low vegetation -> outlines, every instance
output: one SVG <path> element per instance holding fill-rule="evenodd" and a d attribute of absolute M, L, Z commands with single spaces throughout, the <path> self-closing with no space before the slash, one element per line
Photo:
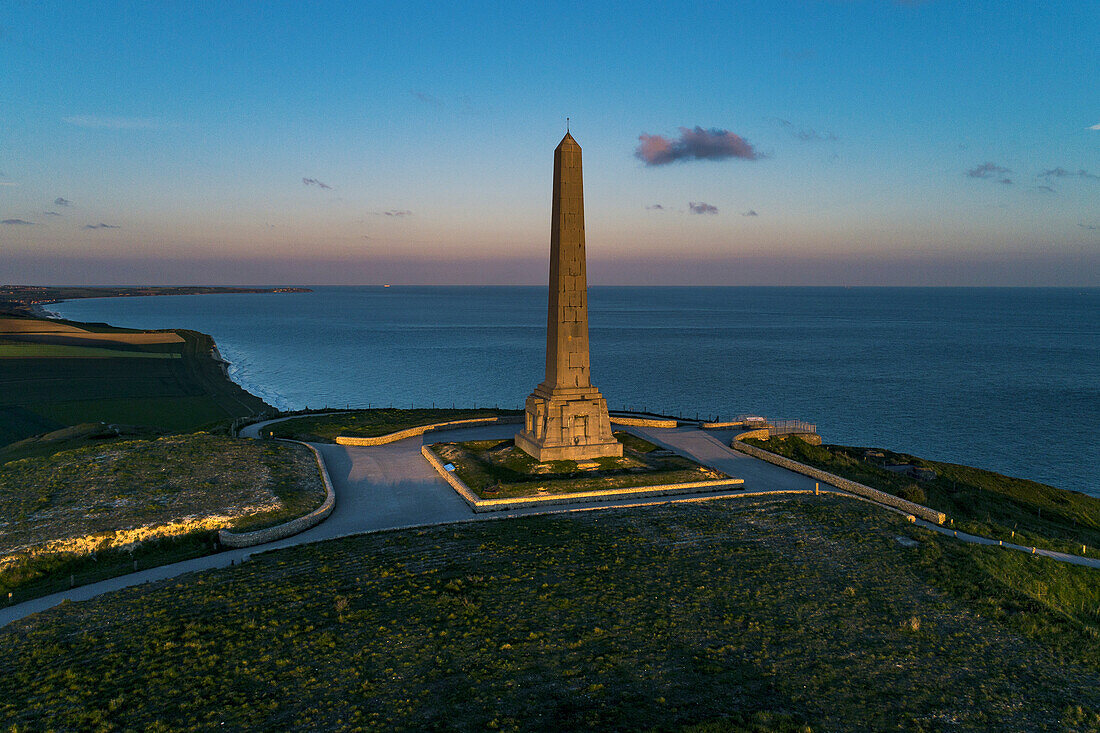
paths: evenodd
<path fill-rule="evenodd" d="M 198 549 L 212 551 L 214 531 L 227 527 L 246 531 L 272 525 L 309 512 L 324 500 L 324 489 L 313 454 L 303 446 L 270 443 L 199 434 L 167 436 L 148 440 L 110 440 L 37 458 L 16 460 L 0 465 L 0 593 L 14 592 L 22 599 L 76 582 L 76 578 L 103 577 L 99 555 L 128 559 L 120 570 L 126 572 L 134 559 L 149 564 L 151 555 L 172 561 L 174 551 L 192 557 Z M 138 549 L 143 557 L 129 557 Z"/>
<path fill-rule="evenodd" d="M 624 444 L 624 455 L 620 457 L 605 457 L 586 462 L 563 460 L 540 463 L 516 446 L 513 439 L 439 443 L 430 446 L 442 459 L 453 464 L 457 476 L 481 498 L 508 498 L 537 495 L 558 494 L 714 480 L 726 477 L 722 474 L 625 432 L 616 432 L 614 436 Z"/>
<path fill-rule="evenodd" d="M 1100 730 L 1100 653 L 1096 571 L 993 548 L 970 547 L 915 527 L 870 505 L 831 497 L 785 499 L 720 501 L 532 517 L 358 536 L 256 556 L 243 565 L 113 593 L 86 603 L 64 605 L 0 629 L 0 715 L 14 731 L 45 729 L 401 729 L 785 731 L 912 730 Z"/>
<path fill-rule="evenodd" d="M 1100 498 L 967 466 L 932 461 L 892 451 L 833 445 L 813 446 L 793 437 L 786 440 L 750 440 L 746 442 L 787 457 L 936 509 L 950 517 L 956 529 L 1009 542 L 1100 558 Z M 891 465 L 909 465 L 934 471 L 936 476 L 930 480 L 920 480 L 885 469 Z"/>
<path fill-rule="evenodd" d="M 504 416 L 516 416 L 524 414 L 522 410 L 505 410 L 493 408 L 412 408 L 408 409 L 392 408 L 378 408 L 296 418 L 273 424 L 264 430 L 265 435 L 304 441 L 334 443 L 337 436 L 376 437 L 414 427 L 456 420 Z"/>

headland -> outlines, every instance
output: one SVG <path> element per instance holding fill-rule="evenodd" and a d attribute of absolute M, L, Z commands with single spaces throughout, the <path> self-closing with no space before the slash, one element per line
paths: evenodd
<path fill-rule="evenodd" d="M 480 410 L 352 410 L 257 423 L 243 431 L 309 439 L 332 470 L 336 508 L 323 522 L 297 536 L 247 550 L 199 549 L 181 564 L 148 567 L 158 556 L 141 554 L 141 572 L 74 589 L 84 599 L 8 624 L 0 634 L 0 711 L 17 726 L 84 725 L 95 719 L 136 726 L 169 714 L 183 726 L 198 726 L 211 715 L 235 725 L 319 724 L 334 727 L 480 727 L 518 729 L 540 725 L 634 727 L 648 720 L 690 730 L 828 730 L 909 727 L 950 718 L 956 730 L 983 730 L 990 719 L 1022 731 L 1059 719 L 1064 729 L 1085 729 L 1097 722 L 1100 618 L 1095 570 L 1032 553 L 962 543 L 951 533 L 969 531 L 1092 558 L 1100 541 L 1100 500 L 1028 482 L 885 450 L 809 444 L 794 437 L 755 442 L 756 447 L 903 498 L 941 508 L 952 518 L 939 533 L 906 517 L 818 486 L 817 481 L 729 448 L 743 430 L 674 416 L 641 418 L 622 428 L 639 440 L 747 482 L 736 492 L 493 513 L 506 521 L 481 522 L 420 455 L 426 442 L 493 447 L 515 433 L 511 423 L 422 431 L 418 426 L 501 414 Z M 136 455 L 208 438 L 161 427 L 142 437 L 108 423 L 105 434 L 31 438 L 41 472 L 114 453 Z M 163 333 L 125 330 L 49 321 L 29 334 L 77 341 L 12 339 L 8 347 L 173 353 Z M 228 694 L 243 679 L 299 691 L 294 700 L 266 706 Z M 239 421 L 227 415 L 204 429 L 265 453 L 281 443 L 232 438 Z M 81 702 L 63 706 L 53 670 L 80 670 L 65 683 Z M 184 359 L 114 354 L 106 359 L 149 365 Z M 194 462 L 210 467 L 226 460 L 192 452 Z M 346 432 L 378 445 L 339 445 Z M 128 561 L 103 553 L 101 559 L 125 573 Z M 130 468 L 105 480 L 136 484 Z M 156 655 L 139 653 L 150 640 L 160 644 Z M 104 355 L 85 352 L 79 368 Z M 59 488 L 49 502 L 73 499 Z M 78 358 L 58 352 L 42 359 Z"/>

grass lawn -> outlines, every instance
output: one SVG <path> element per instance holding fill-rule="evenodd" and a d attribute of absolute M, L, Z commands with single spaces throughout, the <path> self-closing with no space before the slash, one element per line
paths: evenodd
<path fill-rule="evenodd" d="M 883 457 L 863 458 L 869 449 L 835 445 L 812 446 L 796 438 L 783 441 L 773 438 L 768 441 L 750 440 L 745 442 L 941 511 L 953 520 L 956 529 L 997 539 L 1075 554 L 1083 554 L 1100 558 L 1100 498 L 967 466 L 939 462 L 879 449 Z M 920 481 L 888 471 L 882 465 L 911 464 L 935 470 L 936 478 L 930 481 Z"/>
<path fill-rule="evenodd" d="M 481 498 L 506 498 L 649 486 L 721 479 L 728 477 L 625 432 L 616 432 L 614 437 L 624 444 L 624 456 L 598 458 L 580 465 L 576 461 L 568 460 L 540 463 L 516 446 L 512 439 L 440 443 L 431 446 L 439 457 L 455 466 L 455 472 L 466 485 Z"/>
<path fill-rule="evenodd" d="M 312 442 L 334 443 L 336 436 L 375 437 L 414 427 L 456 420 L 490 417 L 523 415 L 523 410 L 503 410 L 492 408 L 469 409 L 465 408 L 418 408 L 412 409 L 380 408 L 378 409 L 358 410 L 335 414 L 300 417 L 274 424 L 264 430 L 272 432 L 275 437 Z"/>
<path fill-rule="evenodd" d="M 150 553 L 165 562 L 191 555 L 196 548 L 211 552 L 214 532 L 223 527 L 247 530 L 274 525 L 308 512 L 321 504 L 325 494 L 314 457 L 306 447 L 199 434 L 166 436 L 150 440 L 91 440 L 85 447 L 59 452 L 49 456 L 10 461 L 0 466 L 0 593 L 14 592 L 22 599 L 67 587 L 73 574 L 83 582 L 104 577 L 105 568 L 119 558 L 146 560 Z M 122 572 L 132 570 L 132 563 L 123 563 Z M 142 557 L 130 557 L 133 549 Z"/>
<path fill-rule="evenodd" d="M 0 715 L 14 731 L 46 729 L 176 729 L 555 730 L 761 731 L 766 730 L 873 731 L 1097 730 L 1100 725 L 1097 571 L 991 548 L 973 548 L 926 532 L 872 506 L 831 497 L 706 502 L 539 516 L 352 537 L 255 556 L 243 565 L 113 593 L 85 603 L 64 605 L 0 629 Z"/>

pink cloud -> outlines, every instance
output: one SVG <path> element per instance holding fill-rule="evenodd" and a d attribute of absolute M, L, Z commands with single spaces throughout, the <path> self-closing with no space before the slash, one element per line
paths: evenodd
<path fill-rule="evenodd" d="M 668 164 L 677 160 L 721 160 L 731 158 L 754 160 L 763 157 L 747 140 L 727 130 L 715 128 L 707 129 L 697 126 L 693 128 L 681 127 L 679 139 L 670 139 L 660 135 L 641 134 L 635 156 L 651 166 Z"/>

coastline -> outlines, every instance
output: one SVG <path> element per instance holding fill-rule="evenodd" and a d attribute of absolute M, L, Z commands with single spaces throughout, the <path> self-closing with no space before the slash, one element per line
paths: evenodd
<path fill-rule="evenodd" d="M 294 287 L 260 288 L 202 287 L 180 288 L 86 288 L 78 295 L 67 294 L 61 297 L 50 296 L 51 288 L 24 288 L 25 291 L 42 291 L 43 299 L 27 302 L 25 292 L 20 299 L 12 299 L 11 293 L 0 297 L 0 316 L 5 313 L 42 319 L 62 321 L 74 325 L 93 325 L 92 321 L 78 321 L 67 318 L 61 313 L 46 306 L 87 298 L 145 297 L 180 295 L 233 294 L 268 294 L 313 292 L 310 288 Z M 209 341 L 211 348 L 206 357 L 219 370 L 226 381 L 278 412 L 287 409 L 288 405 L 281 395 L 243 378 L 244 370 L 232 359 L 226 357 L 212 335 L 203 332 L 192 331 Z M 122 329 L 126 328 L 109 323 L 95 324 Z M 11 292 L 18 293 L 21 289 L 11 288 Z"/>
<path fill-rule="evenodd" d="M 226 367 L 226 378 L 238 387 L 268 404 L 278 412 L 293 411 L 292 407 L 281 394 L 269 389 L 262 385 L 245 378 L 246 370 L 237 360 L 223 357 L 223 361 Z"/>
<path fill-rule="evenodd" d="M 8 418 L 0 428 L 0 448 L 86 424 L 121 425 L 141 429 L 188 432 L 213 429 L 238 419 L 275 414 L 281 411 L 267 399 L 233 379 L 234 367 L 210 334 L 186 328 L 145 329 L 116 326 L 101 319 L 72 319 L 50 305 L 67 302 L 65 297 L 40 297 L 33 304 L 3 297 L 13 289 L 0 289 L 0 314 L 6 325 L 0 337 L 13 350 L 3 362 L 0 410 Z M 15 455 L 36 450 L 32 444 L 16 450 Z M 54 322 L 58 326 L 27 326 L 36 322 Z"/>
<path fill-rule="evenodd" d="M 190 331 L 208 340 L 212 347 L 204 356 L 215 366 L 221 374 L 225 381 L 245 392 L 250 396 L 264 403 L 276 413 L 284 411 L 286 403 L 281 396 L 268 390 L 251 385 L 245 380 L 238 378 L 242 371 L 240 367 L 223 355 L 221 350 L 214 338 L 209 333 Z M 87 325 L 91 322 L 77 321 L 68 319 L 56 311 L 51 311 L 40 305 L 36 304 L 30 308 L 35 317 L 51 320 L 57 320 L 76 325 Z M 115 328 L 125 328 L 112 324 L 102 324 Z M 54 303 L 62 303 L 66 300 L 58 300 Z"/>

